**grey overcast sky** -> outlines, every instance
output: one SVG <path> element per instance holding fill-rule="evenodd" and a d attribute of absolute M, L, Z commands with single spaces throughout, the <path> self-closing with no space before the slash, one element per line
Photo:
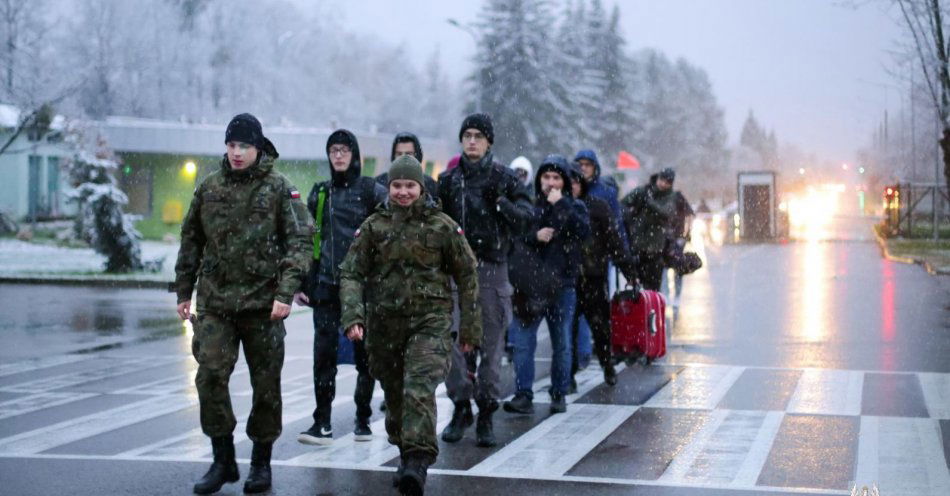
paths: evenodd
<path fill-rule="evenodd" d="M 605 0 L 605 6 L 620 5 L 623 31 L 631 49 L 653 47 L 673 58 L 683 57 L 707 71 L 725 113 L 731 144 L 736 142 L 743 121 L 751 108 L 763 126 L 775 130 L 780 140 L 817 153 L 822 160 L 853 160 L 857 148 L 868 142 L 874 128 L 881 122 L 885 103 L 891 107 L 893 116 L 899 109 L 901 95 L 887 67 L 901 32 L 877 2 L 856 9 L 848 8 L 833 0 Z M 402 1 L 378 0 L 323 0 L 322 10 L 336 11 L 350 30 L 367 29 L 384 41 L 405 46 L 420 66 L 437 45 L 440 49 L 444 67 L 457 82 L 470 70 L 475 43 L 469 35 L 445 21 L 452 17 L 463 23 L 475 21 L 482 7 L 481 1 L 422 0 Z"/>

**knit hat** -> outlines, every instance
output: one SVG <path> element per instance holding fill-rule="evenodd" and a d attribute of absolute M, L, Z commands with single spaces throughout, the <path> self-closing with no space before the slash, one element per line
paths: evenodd
<path fill-rule="evenodd" d="M 675 180 L 675 173 L 674 169 L 670 168 L 664 168 L 658 175 L 658 177 L 663 179 L 668 182 L 672 184 Z"/>
<path fill-rule="evenodd" d="M 234 116 L 226 128 L 225 143 L 232 142 L 240 142 L 250 144 L 256 147 L 261 148 L 264 142 L 264 138 L 260 121 L 250 113 L 244 113 Z"/>
<path fill-rule="evenodd" d="M 417 182 L 423 190 L 424 188 L 424 176 L 420 162 L 410 155 L 403 155 L 395 160 L 392 164 L 389 171 L 389 183 L 395 180 L 411 180 Z"/>
<path fill-rule="evenodd" d="M 494 133 L 491 118 L 488 114 L 482 113 L 475 113 L 467 116 L 463 122 L 459 132 L 459 140 L 460 142 L 465 131 L 469 129 L 475 129 L 483 133 L 486 137 L 489 143 L 493 145 Z"/>

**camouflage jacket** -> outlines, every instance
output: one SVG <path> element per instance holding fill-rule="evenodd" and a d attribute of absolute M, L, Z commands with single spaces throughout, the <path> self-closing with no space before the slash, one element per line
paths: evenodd
<path fill-rule="evenodd" d="M 355 324 L 365 324 L 367 315 L 377 318 L 393 315 L 423 315 L 435 312 L 451 313 L 453 308 L 451 283 L 453 279 L 458 287 L 461 316 L 461 342 L 478 346 L 482 336 L 481 314 L 478 299 L 478 282 L 475 256 L 459 226 L 426 196 L 409 207 L 402 207 L 385 202 L 362 224 L 342 265 L 341 286 L 342 321 L 344 330 Z"/>
<path fill-rule="evenodd" d="M 632 191 L 621 200 L 621 206 L 630 244 L 630 248 L 632 253 L 645 252 L 659 253 L 663 251 L 669 231 L 670 222 L 675 213 L 675 198 L 672 190 L 664 191 L 659 191 L 653 182 L 637 188 Z"/>
<path fill-rule="evenodd" d="M 197 311 L 228 312 L 271 310 L 274 300 L 290 304 L 310 266 L 313 223 L 298 191 L 286 177 L 272 169 L 277 155 L 275 150 L 272 156 L 264 155 L 259 162 L 243 170 L 232 170 L 226 158 L 221 162 L 221 170 L 210 175 L 197 187 L 182 226 L 181 245 L 176 266 L 176 290 L 179 303 L 190 299 L 197 279 Z"/>

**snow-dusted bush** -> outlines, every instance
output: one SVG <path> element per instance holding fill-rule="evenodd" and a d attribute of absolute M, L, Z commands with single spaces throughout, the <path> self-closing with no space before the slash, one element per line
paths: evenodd
<path fill-rule="evenodd" d="M 133 226 L 134 216 L 123 213 L 123 207 L 128 203 L 128 199 L 118 186 L 114 174 L 120 165 L 102 138 L 96 138 L 94 153 L 88 150 L 89 144 L 85 137 L 86 133 L 74 129 L 70 134 L 70 139 L 76 147 L 76 153 L 66 165 L 71 184 L 76 189 L 69 194 L 68 200 L 79 204 L 74 227 L 77 237 L 87 242 L 96 251 L 106 257 L 105 271 L 112 273 L 129 272 L 143 268 L 140 245 L 141 235 Z"/>

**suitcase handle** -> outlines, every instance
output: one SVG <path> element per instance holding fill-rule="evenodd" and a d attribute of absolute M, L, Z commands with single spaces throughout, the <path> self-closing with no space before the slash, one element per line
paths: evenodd
<path fill-rule="evenodd" d="M 649 313 L 648 320 L 648 330 L 650 335 L 655 336 L 657 333 L 657 318 L 655 310 L 651 309 Z"/>

